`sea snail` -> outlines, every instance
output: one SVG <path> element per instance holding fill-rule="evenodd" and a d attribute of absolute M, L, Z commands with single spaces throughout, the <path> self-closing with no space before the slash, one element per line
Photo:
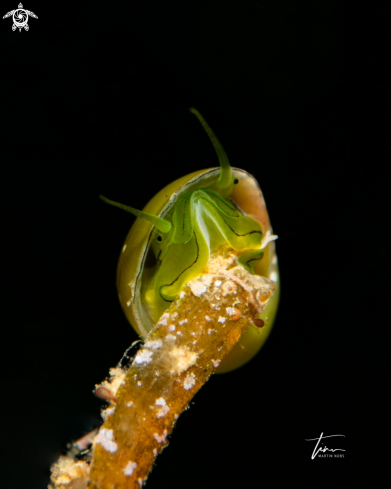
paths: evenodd
<path fill-rule="evenodd" d="M 149 331 L 188 281 L 201 273 L 207 264 L 211 252 L 221 245 L 227 244 L 236 250 L 242 251 L 238 260 L 253 273 L 268 277 L 276 283 L 276 290 L 256 323 L 265 327 L 249 326 L 231 352 L 221 363 L 217 371 L 226 372 L 241 366 L 254 356 L 264 343 L 271 330 L 277 310 L 279 297 L 279 276 L 275 244 L 270 238 L 272 231 L 264 199 L 256 180 L 244 170 L 230 167 L 226 154 L 220 143 L 199 112 L 191 107 L 190 112 L 196 115 L 207 133 L 218 155 L 220 167 L 197 171 L 178 179 L 164 188 L 152 198 L 142 211 L 112 201 L 101 196 L 103 200 L 131 212 L 138 217 L 128 233 L 119 260 L 117 271 L 117 285 L 120 302 L 127 318 L 138 333 L 145 338 Z"/>

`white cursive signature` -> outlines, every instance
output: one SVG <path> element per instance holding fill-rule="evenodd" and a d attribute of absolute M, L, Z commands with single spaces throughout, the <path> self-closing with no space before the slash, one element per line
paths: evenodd
<path fill-rule="evenodd" d="M 314 450 L 312 454 L 311 459 L 313 460 L 319 452 L 323 452 L 329 451 L 334 452 L 338 450 L 340 451 L 344 451 L 346 450 L 335 448 L 337 449 L 330 449 L 326 447 L 322 448 L 322 447 L 317 448 L 322 438 L 327 438 L 339 436 L 344 436 L 342 437 L 346 436 L 341 434 L 333 435 L 323 436 L 323 432 L 322 432 L 319 438 L 307 439 L 304 440 L 307 441 L 313 441 L 317 440 L 317 442 Z"/>

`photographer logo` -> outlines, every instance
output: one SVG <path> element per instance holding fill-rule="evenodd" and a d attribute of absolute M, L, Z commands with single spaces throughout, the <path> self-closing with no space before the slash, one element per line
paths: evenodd
<path fill-rule="evenodd" d="M 337 445 L 338 440 L 334 439 L 332 440 L 328 440 L 328 442 L 333 448 L 328 448 L 323 440 L 327 438 L 344 437 L 345 439 L 345 435 L 340 434 L 323 436 L 323 431 L 318 438 L 305 439 L 305 441 L 311 442 L 315 443 L 315 446 L 311 456 L 311 460 L 314 460 L 316 457 L 321 458 L 344 458 L 344 453 L 339 453 L 347 451 L 340 448 L 335 448 L 336 443 Z"/>
<path fill-rule="evenodd" d="M 19 3 L 18 8 L 14 10 L 10 11 L 3 16 L 3 19 L 7 18 L 12 16 L 13 20 L 12 30 L 15 31 L 18 27 L 20 32 L 23 27 L 27 31 L 29 30 L 28 21 L 29 16 L 38 19 L 37 15 L 32 12 L 28 10 L 24 9 L 22 3 Z"/>

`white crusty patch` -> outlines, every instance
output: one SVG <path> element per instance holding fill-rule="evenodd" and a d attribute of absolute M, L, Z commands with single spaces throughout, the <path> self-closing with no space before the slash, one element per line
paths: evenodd
<path fill-rule="evenodd" d="M 206 321 L 211 322 L 212 320 L 209 316 L 205 315 L 207 316 L 204 316 Z"/>
<path fill-rule="evenodd" d="M 175 325 L 171 325 L 168 327 L 168 331 L 172 332 L 175 331 L 176 328 Z"/>
<path fill-rule="evenodd" d="M 127 476 L 131 476 L 136 468 L 137 467 L 137 463 L 130 461 L 129 461 L 126 466 L 123 470 L 123 473 Z"/>
<path fill-rule="evenodd" d="M 184 298 L 186 294 L 185 293 L 184 291 L 181 291 L 179 296 L 181 300 L 183 298 Z"/>
<path fill-rule="evenodd" d="M 149 349 L 155 350 L 159 349 L 162 345 L 163 344 L 161 339 L 156 339 L 158 340 L 151 340 L 145 343 L 144 347 L 147 348 L 151 348 Z"/>
<path fill-rule="evenodd" d="M 235 316 L 237 313 L 236 309 L 233 307 L 226 307 L 226 311 L 228 315 L 233 316 Z"/>
<path fill-rule="evenodd" d="M 141 349 L 137 354 L 134 361 L 136 362 L 134 363 L 141 364 L 145 363 L 147 364 L 151 362 L 152 360 L 152 358 L 153 352 L 145 349 Z"/>
<path fill-rule="evenodd" d="M 222 360 L 217 360 L 211 359 L 212 362 L 215 368 L 217 368 L 219 365 L 221 361 Z"/>
<path fill-rule="evenodd" d="M 182 324 L 188 323 L 188 320 L 186 319 L 179 321 L 179 325 L 184 325 Z"/>
<path fill-rule="evenodd" d="M 190 390 L 195 384 L 195 375 L 192 373 L 191 373 L 186 376 L 186 377 L 183 385 L 186 390 Z"/>
<path fill-rule="evenodd" d="M 226 322 L 226 318 L 225 318 L 221 316 L 220 316 L 218 320 L 218 322 L 224 324 Z"/>
<path fill-rule="evenodd" d="M 173 318 L 171 319 L 175 319 L 178 315 L 178 313 L 176 312 L 174 312 L 171 317 Z"/>
<path fill-rule="evenodd" d="M 215 282 L 215 286 L 218 287 L 220 287 L 222 283 L 222 281 L 220 280 L 216 280 Z"/>
<path fill-rule="evenodd" d="M 165 405 L 160 408 L 161 409 L 157 412 L 156 417 L 159 418 L 160 418 L 166 415 L 170 410 L 171 409 L 167 406 Z"/>
<path fill-rule="evenodd" d="M 110 407 L 108 408 L 104 410 L 103 409 L 101 414 L 103 419 L 106 419 L 107 416 L 109 416 L 114 413 L 115 409 L 115 407 Z"/>
<path fill-rule="evenodd" d="M 153 436 L 158 443 L 164 443 L 166 440 L 167 434 L 167 430 L 164 430 L 163 434 L 161 435 L 156 434 L 158 433 L 154 433 Z"/>
<path fill-rule="evenodd" d="M 113 453 L 117 451 L 118 446 L 116 442 L 114 440 L 114 433 L 112 429 L 110 429 L 102 428 L 99 432 L 95 440 L 96 443 L 100 443 L 103 447 L 106 450 L 111 453 Z"/>
<path fill-rule="evenodd" d="M 175 347 L 169 352 L 172 362 L 172 370 L 178 374 L 183 372 L 196 363 L 198 355 L 196 352 L 189 351 L 189 350 L 183 347 Z"/>
<path fill-rule="evenodd" d="M 77 461 L 66 456 L 60 456 L 59 460 L 54 465 L 52 469 L 52 481 L 55 482 L 55 487 L 76 487 L 75 483 L 79 487 L 87 487 L 87 482 L 89 475 L 90 465 L 83 461 Z M 52 488 L 51 484 L 49 487 Z"/>
<path fill-rule="evenodd" d="M 119 388 L 122 384 L 125 384 L 125 380 L 126 372 L 120 368 L 114 367 L 116 368 L 111 368 L 109 371 L 110 378 L 108 381 L 106 380 L 102 382 L 101 386 L 109 390 L 114 396 L 115 397 Z"/>
<path fill-rule="evenodd" d="M 208 332 L 209 336 L 212 332 L 216 332 L 216 330 L 212 329 L 208 329 Z"/>
<path fill-rule="evenodd" d="M 154 447 L 153 452 L 153 453 L 156 458 L 157 454 L 157 449 L 155 448 Z"/>
<path fill-rule="evenodd" d="M 132 407 L 133 406 L 133 402 L 131 400 L 128 404 L 127 402 L 127 407 Z"/>
<path fill-rule="evenodd" d="M 165 406 L 166 404 L 166 402 L 164 398 L 163 397 L 159 397 L 161 398 L 158 398 L 155 402 L 156 405 L 161 406 Z"/>
<path fill-rule="evenodd" d="M 191 281 L 189 284 L 189 286 L 194 296 L 199 297 L 204 294 L 207 290 L 206 286 L 201 282 L 199 281 Z"/>
<path fill-rule="evenodd" d="M 170 315 L 169 313 L 164 313 L 159 320 L 158 323 L 159 324 L 166 326 L 168 325 L 167 320 L 169 319 Z"/>
<path fill-rule="evenodd" d="M 166 340 L 173 341 L 177 340 L 176 339 L 176 336 L 172 335 L 173 334 L 169 334 L 166 336 Z"/>

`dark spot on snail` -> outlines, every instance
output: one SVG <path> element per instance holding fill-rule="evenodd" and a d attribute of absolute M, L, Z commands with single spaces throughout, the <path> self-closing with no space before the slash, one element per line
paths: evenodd
<path fill-rule="evenodd" d="M 256 327 L 261 328 L 265 325 L 265 324 L 264 320 L 260 319 L 255 319 L 253 320 Z"/>
<path fill-rule="evenodd" d="M 235 178 L 233 182 L 235 185 L 239 183 L 239 179 Z"/>
<path fill-rule="evenodd" d="M 157 238 L 156 238 L 158 242 L 162 242 L 163 238 L 161 236 L 157 236 Z"/>

